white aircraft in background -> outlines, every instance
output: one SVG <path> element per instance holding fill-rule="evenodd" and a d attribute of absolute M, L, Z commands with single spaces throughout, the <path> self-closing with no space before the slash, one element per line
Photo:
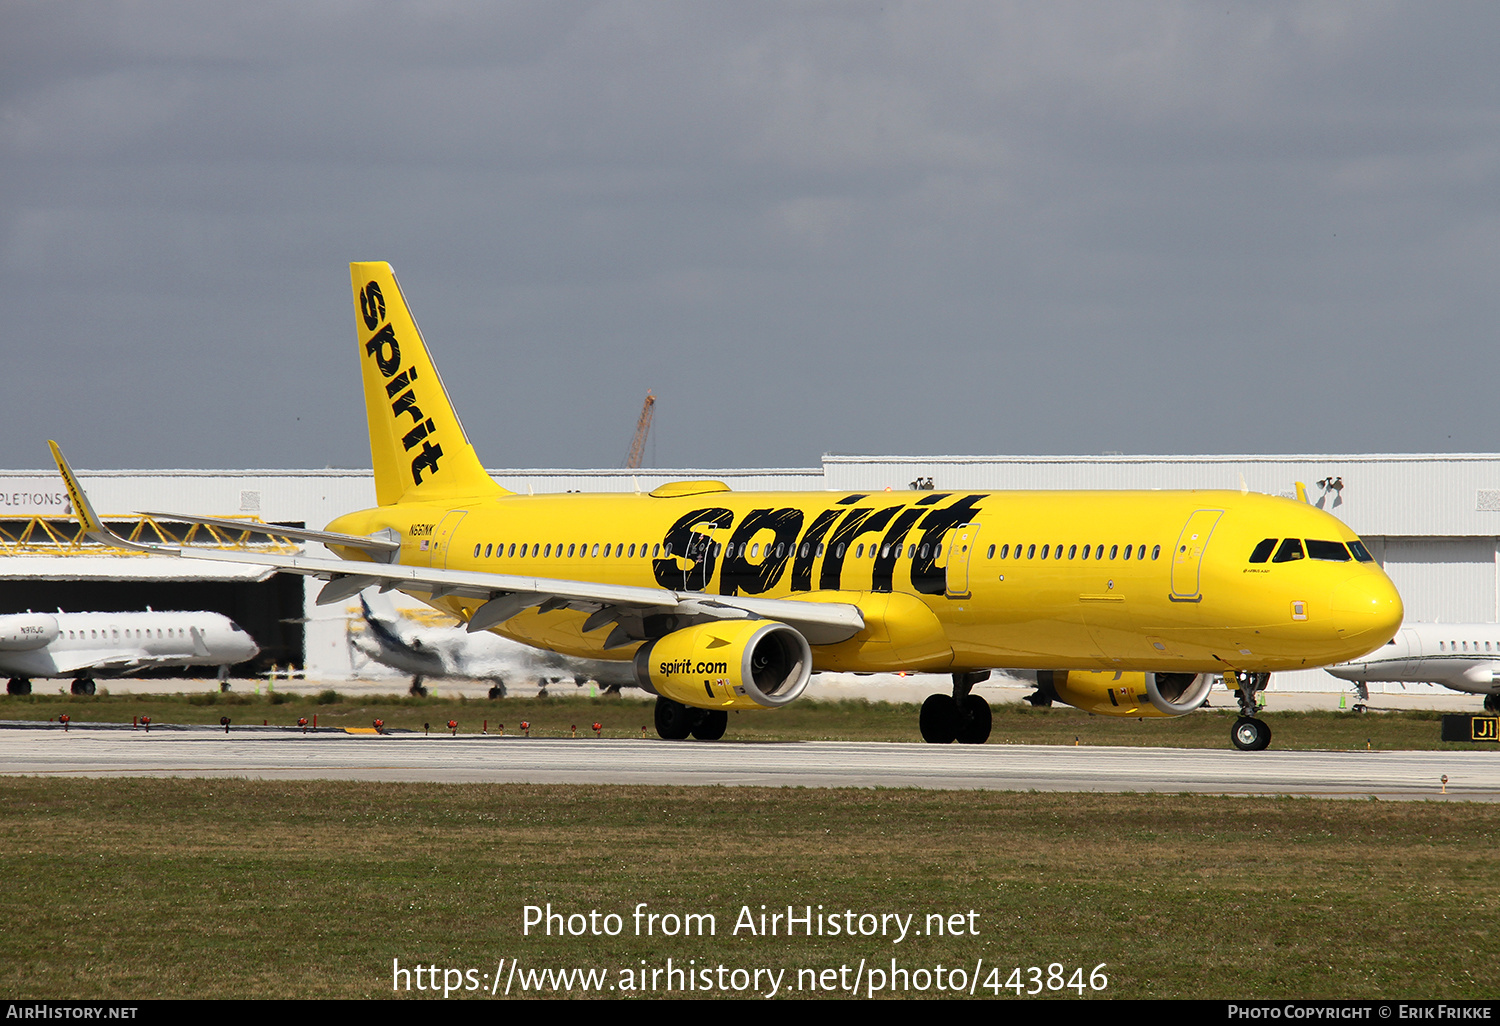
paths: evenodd
<path fill-rule="evenodd" d="M 218 666 L 221 682 L 227 677 L 229 666 L 255 658 L 260 648 L 243 628 L 219 613 L 200 611 L 148 611 L 142 612 L 29 613 L 0 615 L 0 676 L 8 676 L 7 694 L 30 695 L 32 678 L 73 678 L 72 694 L 95 694 L 95 677 L 129 676 L 163 667 Z"/>
<path fill-rule="evenodd" d="M 607 688 L 636 687 L 632 664 L 569 657 L 530 647 L 490 633 L 469 633 L 455 619 L 451 626 L 425 626 L 402 614 L 387 600 L 376 595 L 370 598 L 360 595 L 362 620 L 350 620 L 349 644 L 366 657 L 412 676 L 411 693 L 425 695 L 424 677 L 491 680 L 490 699 L 506 695 L 506 679 L 528 678 L 538 681 L 544 693 L 549 684 L 571 678 L 577 685 L 593 679 Z"/>
<path fill-rule="evenodd" d="M 1436 683 L 1460 692 L 1484 695 L 1484 709 L 1500 713 L 1500 623 L 1477 623 L 1473 624 L 1416 624 L 1404 627 L 1385 645 L 1358 659 L 1326 667 L 1328 672 L 1339 678 L 1357 683 L 1363 696 L 1364 684 L 1373 682 Z"/>

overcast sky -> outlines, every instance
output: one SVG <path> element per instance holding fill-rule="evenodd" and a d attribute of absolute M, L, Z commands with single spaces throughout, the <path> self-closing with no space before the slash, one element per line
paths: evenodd
<path fill-rule="evenodd" d="M 390 260 L 483 462 L 494 467 L 621 467 L 646 389 L 658 395 L 652 466 L 815 466 L 821 454 L 1393 452 L 1500 450 L 1496 324 L 1500 308 L 1500 5 L 1345 3 L 557 3 L 152 2 L 73 4 L 4 0 L 0 8 L 0 288 L 7 468 L 48 466 L 45 439 L 55 436 L 80 468 L 369 466 L 347 263 Z"/>

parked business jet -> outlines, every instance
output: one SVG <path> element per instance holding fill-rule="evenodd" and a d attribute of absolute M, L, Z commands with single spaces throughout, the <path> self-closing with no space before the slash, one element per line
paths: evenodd
<path fill-rule="evenodd" d="M 1241 749 L 1265 748 L 1271 731 L 1253 712 L 1271 673 L 1348 661 L 1384 644 L 1401 624 L 1402 605 L 1395 588 L 1354 533 L 1336 518 L 1307 504 L 1265 495 L 1217 491 L 733 493 L 722 481 L 678 481 L 639 495 L 512 495 L 486 474 L 455 413 L 389 264 L 355 263 L 350 271 L 378 506 L 339 517 L 323 531 L 278 528 L 278 534 L 326 544 L 337 559 L 133 543 L 103 525 L 54 442 L 53 452 L 88 538 L 166 555 L 256 564 L 328 579 L 317 602 L 337 603 L 376 583 L 397 589 L 461 618 L 469 631 L 489 631 L 560 654 L 630 663 L 639 686 L 657 695 L 656 728 L 664 738 L 721 737 L 730 709 L 775 708 L 801 696 L 813 670 L 950 672 L 953 692 L 930 696 L 918 721 L 926 741 L 982 743 L 990 732 L 990 707 L 970 690 L 994 668 L 1047 670 L 1059 699 L 1112 716 L 1176 716 L 1198 709 L 1220 675 L 1239 696 L 1241 715 L 1230 736 Z M 184 521 L 214 525 L 213 517 L 179 516 Z"/>
<path fill-rule="evenodd" d="M 425 695 L 424 678 L 458 678 L 491 680 L 490 699 L 506 695 L 506 680 L 525 679 L 537 681 L 544 693 L 549 685 L 566 679 L 581 684 L 592 679 L 608 688 L 636 685 L 629 662 L 577 659 L 523 645 L 490 632 L 470 633 L 460 625 L 447 627 L 423 626 L 400 614 L 387 599 L 361 593 L 362 620 L 350 622 L 349 642 L 356 651 L 382 664 L 412 675 L 412 693 Z"/>
<path fill-rule="evenodd" d="M 148 611 L 140 612 L 23 613 L 0 616 L 0 675 L 9 676 L 7 691 L 13 695 L 31 694 L 31 679 L 73 677 L 72 694 L 94 695 L 96 677 L 121 677 L 163 667 L 218 666 L 221 680 L 227 677 L 228 667 L 254 658 L 260 650 L 251 637 L 233 621 L 221 614 L 203 611 Z"/>
<path fill-rule="evenodd" d="M 1485 696 L 1484 709 L 1500 714 L 1500 623 L 1470 624 L 1414 624 L 1403 626 L 1391 640 L 1363 657 L 1326 668 L 1334 676 L 1362 685 L 1372 682 L 1433 683 L 1461 692 Z"/>

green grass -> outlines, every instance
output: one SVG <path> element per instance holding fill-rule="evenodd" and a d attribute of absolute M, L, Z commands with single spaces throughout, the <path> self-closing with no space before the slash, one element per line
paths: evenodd
<path fill-rule="evenodd" d="M 797 969 L 868 965 L 1001 967 L 1000 984 L 1015 966 L 1105 967 L 1109 997 L 1274 998 L 1492 998 L 1500 989 L 1494 909 L 1500 897 L 1500 862 L 1492 858 L 1500 807 L 1486 804 L 1391 803 L 1189 796 L 792 789 L 0 778 L 0 871 L 7 883 L 7 927 L 0 934 L 0 991 L 18 998 L 389 997 L 392 961 L 491 972 L 502 957 L 529 967 L 628 969 L 673 964 Z M 887 938 L 732 936 L 738 910 L 822 904 L 826 910 L 912 914 L 977 912 L 978 936 Z M 523 906 L 550 902 L 558 912 L 618 912 L 627 925 L 619 938 L 522 936 Z M 719 931 L 709 938 L 633 937 L 628 914 L 642 901 L 654 912 L 713 912 Z"/>
<path fill-rule="evenodd" d="M 606 737 L 654 736 L 651 699 L 638 695 L 484 699 L 326 693 L 319 695 L 274 694 L 118 695 L 75 696 L 38 694 L 0 697 L 0 719 L 54 719 L 66 712 L 74 723 L 99 722 L 130 723 L 135 716 L 149 715 L 154 723 L 216 724 L 227 715 L 234 725 L 294 725 L 301 716 L 325 726 L 368 727 L 378 718 L 390 729 L 445 731 L 448 720 L 457 720 L 459 733 L 518 731 L 520 722 L 530 722 L 532 736 L 567 737 L 575 726 L 582 737 L 599 721 Z M 1115 718 L 1092 715 L 1064 706 L 1038 710 L 1023 704 L 995 705 L 991 744 L 1062 744 L 1226 748 L 1235 713 L 1226 709 L 1202 710 L 1180 718 Z M 835 740 L 919 742 L 916 704 L 804 700 L 780 710 L 732 712 L 726 741 Z M 1270 712 L 1263 715 L 1273 730 L 1273 748 L 1284 750 L 1428 750 L 1473 748 L 1439 741 L 1441 714 L 1429 710 L 1357 714 L 1345 712 Z"/>

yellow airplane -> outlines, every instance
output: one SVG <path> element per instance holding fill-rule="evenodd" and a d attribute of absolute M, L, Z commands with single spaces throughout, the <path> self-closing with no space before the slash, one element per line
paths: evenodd
<path fill-rule="evenodd" d="M 1402 623 L 1402 603 L 1392 583 L 1344 523 L 1302 502 L 1232 491 L 735 493 L 718 481 L 675 481 L 646 494 L 517 496 L 486 475 L 454 411 L 388 263 L 350 265 L 378 506 L 338 517 L 326 530 L 277 531 L 327 545 L 339 559 L 134 544 L 116 536 L 100 521 L 54 442 L 53 453 L 87 535 L 109 543 L 186 557 L 253 563 L 327 579 L 318 603 L 340 602 L 369 586 L 401 590 L 480 629 L 571 656 L 632 661 L 639 686 L 657 695 L 656 726 L 662 738 L 720 738 L 730 709 L 775 708 L 797 699 L 814 671 L 951 673 L 953 693 L 932 695 L 922 707 L 919 726 L 926 741 L 983 743 L 990 732 L 990 707 L 970 689 L 997 667 L 1037 670 L 1040 695 L 1109 716 L 1177 716 L 1198 709 L 1219 676 L 1238 694 L 1242 714 L 1230 736 L 1241 750 L 1265 748 L 1271 732 L 1253 712 L 1270 673 L 1355 659 L 1389 640 Z M 214 518 L 177 515 L 184 521 L 215 524 Z"/>

